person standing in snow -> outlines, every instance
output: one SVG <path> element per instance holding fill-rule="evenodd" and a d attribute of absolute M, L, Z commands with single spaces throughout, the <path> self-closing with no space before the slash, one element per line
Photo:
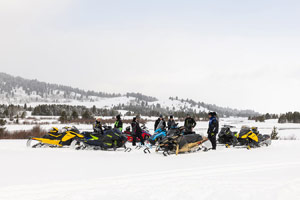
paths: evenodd
<path fill-rule="evenodd" d="M 185 120 L 184 124 L 185 130 L 185 134 L 191 134 L 193 132 L 193 128 L 196 126 L 196 122 L 195 122 L 194 118 L 191 117 L 190 114 L 187 114 L 187 118 Z"/>
<path fill-rule="evenodd" d="M 158 129 L 165 129 L 166 127 L 166 123 L 164 119 L 163 120 L 163 115 L 159 115 L 161 116 L 155 121 L 154 130 L 155 131 Z"/>
<path fill-rule="evenodd" d="M 142 146 L 143 144 L 144 146 L 144 140 L 142 136 L 142 130 L 139 124 L 139 119 L 138 117 L 134 117 L 132 123 L 131 122 L 132 130 L 132 135 L 133 139 L 132 144 L 134 146 L 136 146 L 136 138 L 139 138 Z"/>
<path fill-rule="evenodd" d="M 209 118 L 209 125 L 207 133 L 208 133 L 208 138 L 210 141 L 212 145 L 212 150 L 216 150 L 216 137 L 218 133 L 219 129 L 219 124 L 218 120 L 216 116 L 217 116 L 216 112 L 209 112 L 208 116 Z"/>
<path fill-rule="evenodd" d="M 101 134 L 102 135 L 103 134 L 103 130 L 101 122 L 101 119 L 99 118 L 98 117 L 93 125 L 93 129 L 95 134 Z"/>
<path fill-rule="evenodd" d="M 172 129 L 170 128 L 175 128 L 176 127 L 176 123 L 173 116 L 171 115 L 168 121 L 168 130 Z"/>
<path fill-rule="evenodd" d="M 115 125 L 114 123 L 114 128 L 116 128 L 120 130 L 122 133 L 123 127 L 123 123 L 121 119 L 121 117 L 122 116 L 118 115 L 116 117 Z"/>

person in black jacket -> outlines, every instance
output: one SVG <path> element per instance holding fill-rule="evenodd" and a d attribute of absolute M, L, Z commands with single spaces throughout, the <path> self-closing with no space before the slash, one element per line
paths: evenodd
<path fill-rule="evenodd" d="M 164 119 L 163 120 L 163 115 L 159 115 L 161 116 L 155 121 L 154 130 L 155 132 L 158 128 L 165 129 L 166 127 L 166 123 Z"/>
<path fill-rule="evenodd" d="M 173 116 L 171 115 L 168 121 L 168 130 L 172 129 L 170 128 L 175 128 L 176 127 L 176 123 Z"/>
<path fill-rule="evenodd" d="M 209 125 L 207 133 L 208 133 L 208 138 L 210 141 L 212 145 L 212 149 L 215 150 L 216 150 L 216 137 L 218 133 L 219 129 L 219 124 L 218 120 L 216 116 L 217 116 L 216 112 L 209 112 L 208 117 L 209 115 Z"/>
<path fill-rule="evenodd" d="M 142 146 L 143 144 L 144 146 L 144 140 L 142 136 L 142 130 L 139 124 L 139 119 L 136 117 L 134 117 L 132 123 L 131 122 L 132 130 L 132 135 L 133 139 L 132 144 L 134 146 L 136 146 L 136 138 L 139 138 Z"/>
<path fill-rule="evenodd" d="M 193 132 L 193 128 L 196 126 L 196 122 L 195 121 L 190 115 L 191 114 L 188 114 L 186 119 L 185 120 L 184 126 L 185 128 L 185 134 L 189 134 Z"/>
<path fill-rule="evenodd" d="M 102 129 L 101 119 L 99 118 L 97 118 L 93 125 L 93 129 L 95 134 L 99 134 L 102 135 L 103 133 L 103 127 Z"/>
<path fill-rule="evenodd" d="M 123 127 L 123 123 L 121 119 L 121 117 L 122 116 L 118 115 L 116 117 L 117 120 L 115 121 L 114 128 L 116 128 L 120 130 L 122 133 Z"/>

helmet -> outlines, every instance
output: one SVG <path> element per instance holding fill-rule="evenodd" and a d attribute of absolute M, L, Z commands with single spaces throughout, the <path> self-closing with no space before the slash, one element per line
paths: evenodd
<path fill-rule="evenodd" d="M 119 120 L 121 119 L 121 118 L 120 114 L 115 117 Z"/>
<path fill-rule="evenodd" d="M 161 113 L 159 117 L 162 118 L 163 118 L 163 115 Z"/>
<path fill-rule="evenodd" d="M 173 119 L 173 115 L 170 115 L 170 119 Z"/>

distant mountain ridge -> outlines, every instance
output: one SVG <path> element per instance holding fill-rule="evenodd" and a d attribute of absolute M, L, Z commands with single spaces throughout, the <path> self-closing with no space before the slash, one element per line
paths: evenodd
<path fill-rule="evenodd" d="M 5 73 L 0 73 L 0 92 L 3 100 L 3 95 L 5 95 L 4 97 L 12 99 L 15 97 L 16 93 L 23 93 L 25 97 L 26 95 L 34 97 L 29 100 L 32 101 L 40 101 L 47 100 L 44 102 L 48 102 L 52 99 L 57 99 L 55 100 L 63 99 L 67 100 L 68 99 L 84 101 L 93 101 L 96 97 L 105 98 L 111 98 L 124 96 L 124 95 L 113 93 L 97 92 L 89 90 L 88 91 L 77 88 L 73 88 L 73 87 L 43 82 L 36 80 L 31 80 L 20 77 L 16 77 Z M 141 100 L 145 100 L 150 102 L 158 100 L 154 97 L 148 96 L 138 93 L 128 93 L 125 95 L 137 98 Z M 51 98 L 48 101 L 47 98 Z"/>
<path fill-rule="evenodd" d="M 211 110 L 216 111 L 221 116 L 238 116 L 242 117 L 257 116 L 260 114 L 252 110 L 241 110 L 217 106 L 212 104 L 207 104 L 203 102 L 199 102 L 189 99 L 180 99 L 172 97 L 162 100 L 155 97 L 149 96 L 139 93 L 133 93 L 133 92 L 124 94 L 97 92 L 88 90 L 88 91 L 73 87 L 43 82 L 36 80 L 31 80 L 20 77 L 16 77 L 5 73 L 0 73 L 0 103 L 5 104 L 28 104 L 34 107 L 40 104 L 55 104 L 78 105 L 89 107 L 96 106 L 99 108 L 126 110 L 136 113 L 160 113 L 169 114 L 181 112 L 182 113 L 187 112 L 197 114 L 201 113 L 201 117 L 207 112 Z"/>

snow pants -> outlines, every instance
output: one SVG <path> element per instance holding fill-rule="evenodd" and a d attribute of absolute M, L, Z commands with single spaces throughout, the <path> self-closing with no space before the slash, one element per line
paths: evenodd
<path fill-rule="evenodd" d="M 209 134 L 208 137 L 208 138 L 210 141 L 212 145 L 212 149 L 214 149 L 215 150 L 217 145 L 216 142 L 216 135 L 213 136 Z"/>
<path fill-rule="evenodd" d="M 135 134 L 137 135 L 133 135 L 133 139 L 132 144 L 134 146 L 136 146 L 136 138 L 139 138 L 142 146 L 143 144 L 144 146 L 144 140 L 142 136 L 142 134 Z"/>

